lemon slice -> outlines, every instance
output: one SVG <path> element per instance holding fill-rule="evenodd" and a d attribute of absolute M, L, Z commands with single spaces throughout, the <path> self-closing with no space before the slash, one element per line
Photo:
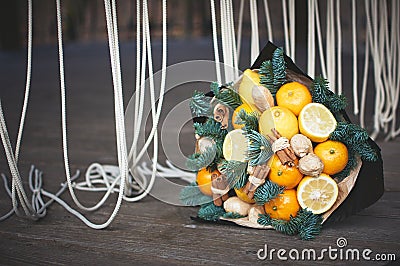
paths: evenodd
<path fill-rule="evenodd" d="M 330 110 L 322 104 L 318 103 L 309 103 L 302 109 L 300 113 L 298 118 L 299 122 L 299 128 L 301 133 L 309 138 L 314 142 L 322 142 L 328 139 L 330 135 L 335 129 L 337 124 L 336 120 Z"/>
<path fill-rule="evenodd" d="M 248 147 L 248 143 L 246 137 L 243 135 L 244 131 L 240 129 L 237 129 L 230 131 L 226 136 L 224 140 L 223 147 L 223 154 L 226 160 L 233 160 L 245 162 L 246 160 Z"/>
<path fill-rule="evenodd" d="M 297 198 L 300 205 L 303 209 L 307 208 L 307 209 L 315 214 L 321 214 L 327 211 L 332 207 L 336 200 L 338 196 L 338 188 L 337 183 L 328 175 L 323 173 L 316 177 L 312 177 L 308 176 L 303 178 L 299 184 L 297 190 Z"/>

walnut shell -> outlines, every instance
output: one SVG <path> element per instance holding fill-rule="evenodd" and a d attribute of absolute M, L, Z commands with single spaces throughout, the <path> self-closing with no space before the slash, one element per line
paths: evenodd
<path fill-rule="evenodd" d="M 320 158 L 316 155 L 312 153 L 310 153 L 300 159 L 298 165 L 299 170 L 302 174 L 310 176 L 318 176 L 322 173 L 324 166 L 324 165 Z"/>
<path fill-rule="evenodd" d="M 313 149 L 311 140 L 307 137 L 305 135 L 299 134 L 297 134 L 293 136 L 290 141 L 290 144 L 295 154 L 299 157 L 303 157 L 309 153 L 312 153 Z"/>

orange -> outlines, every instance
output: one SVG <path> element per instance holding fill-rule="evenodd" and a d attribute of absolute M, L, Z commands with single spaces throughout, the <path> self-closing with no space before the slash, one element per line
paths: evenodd
<path fill-rule="evenodd" d="M 283 165 L 276 154 L 275 153 L 271 159 L 270 158 L 269 164 L 271 169 L 268 175 L 269 179 L 280 186 L 284 186 L 287 189 L 291 189 L 296 187 L 301 180 L 303 176 L 303 175 L 298 169 L 296 166 L 291 167 L 287 165 Z M 295 163 L 297 166 L 298 162 L 296 159 Z"/>
<path fill-rule="evenodd" d="M 216 174 L 220 175 L 220 172 L 217 170 L 210 172 L 205 168 L 202 168 L 197 174 L 196 180 L 198 187 L 203 194 L 210 196 L 212 196 L 211 185 L 212 180 L 211 179 L 212 174 Z"/>
<path fill-rule="evenodd" d="M 332 175 L 338 173 L 343 170 L 346 166 L 348 162 L 348 150 L 345 144 L 341 142 L 337 141 L 328 140 L 319 144 L 315 147 L 314 152 L 322 161 L 324 163 L 324 167 L 323 172 L 329 175 Z"/>
<path fill-rule="evenodd" d="M 285 107 L 292 111 L 296 116 L 298 116 L 303 107 L 308 104 L 312 102 L 312 97 L 307 87 L 302 84 L 298 82 L 289 82 L 280 87 L 276 94 L 277 105 Z"/>
<path fill-rule="evenodd" d="M 243 104 L 237 107 L 234 111 L 232 117 L 232 124 L 235 129 L 240 129 L 244 127 L 244 124 L 237 124 L 236 122 L 237 116 L 242 108 L 246 113 L 250 113 L 257 110 L 258 109 L 256 109 L 252 107 L 248 104 L 247 103 L 243 103 Z"/>
<path fill-rule="evenodd" d="M 276 198 L 271 200 L 264 204 L 264 208 L 266 213 L 272 218 L 277 219 L 289 221 L 291 217 L 295 217 L 300 208 L 300 206 L 297 200 L 296 189 L 286 189 L 283 193 L 278 195 Z"/>
<path fill-rule="evenodd" d="M 279 106 L 275 106 L 263 112 L 259 120 L 259 125 L 260 133 L 265 136 L 272 135 L 271 129 L 274 128 L 284 137 L 288 138 L 290 140 L 295 134 L 299 133 L 298 123 L 297 118 L 288 108 Z"/>
<path fill-rule="evenodd" d="M 243 192 L 243 188 L 238 189 L 236 188 L 234 189 L 238 198 L 245 202 L 250 203 L 255 203 L 255 200 L 254 199 L 250 199 L 247 195 L 247 194 Z"/>

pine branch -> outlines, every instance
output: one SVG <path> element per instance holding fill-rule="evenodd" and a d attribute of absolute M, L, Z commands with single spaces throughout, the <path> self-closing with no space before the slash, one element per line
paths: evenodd
<path fill-rule="evenodd" d="M 222 216 L 222 217 L 232 219 L 236 219 L 246 217 L 238 213 L 232 212 L 226 212 L 228 213 L 224 213 Z"/>
<path fill-rule="evenodd" d="M 201 137 L 204 136 L 204 137 L 208 137 L 212 139 L 216 142 L 219 140 L 224 140 L 227 133 L 228 133 L 226 129 L 221 129 L 221 123 L 217 122 L 213 119 L 209 119 L 204 123 L 194 123 L 195 133 Z"/>
<path fill-rule="evenodd" d="M 179 198 L 184 205 L 189 206 L 196 206 L 211 202 L 212 198 L 203 194 L 199 189 L 197 184 L 195 183 L 197 182 L 192 182 L 192 183 L 182 189 L 180 193 Z"/>
<path fill-rule="evenodd" d="M 214 94 L 214 97 L 220 101 L 222 103 L 230 107 L 234 110 L 235 109 L 242 104 L 242 102 L 239 95 L 232 86 L 231 84 L 227 84 L 227 85 L 222 86 L 217 89 L 215 87 L 217 86 L 212 87 L 212 90 Z"/>
<path fill-rule="evenodd" d="M 212 163 L 216 157 L 217 151 L 216 145 L 212 145 L 214 146 L 207 147 L 204 152 L 200 153 L 196 153 L 189 156 L 187 160 L 186 165 L 189 169 L 193 171 L 197 171 L 201 169 L 206 167 Z"/>
<path fill-rule="evenodd" d="M 292 235 L 299 234 L 300 238 L 304 240 L 310 240 L 320 233 L 322 226 L 322 218 L 318 215 L 316 215 L 311 212 L 301 209 L 295 217 L 291 217 L 290 221 L 285 221 L 271 218 L 268 214 L 263 214 L 259 215 L 258 223 L 267 226 L 267 225 L 272 226 L 278 231 L 288 235 Z"/>
<path fill-rule="evenodd" d="M 274 77 L 273 80 L 274 87 L 277 89 L 281 86 L 286 82 L 286 64 L 284 58 L 284 53 L 282 48 L 278 48 L 273 52 L 272 61 L 272 65 Z"/>
<path fill-rule="evenodd" d="M 256 204 L 261 205 L 265 204 L 267 202 L 275 198 L 284 191 L 284 187 L 276 184 L 269 180 L 267 180 L 263 185 L 257 188 L 254 194 L 254 199 L 256 203 Z"/>
<path fill-rule="evenodd" d="M 196 117 L 205 116 L 209 116 L 210 112 L 210 107 L 211 107 L 210 103 L 211 99 L 207 97 L 204 93 L 199 91 L 195 91 L 193 94 L 192 98 L 189 105 L 193 115 Z"/>
<path fill-rule="evenodd" d="M 235 123 L 240 125 L 244 125 L 243 129 L 245 130 L 243 131 L 249 131 L 251 130 L 258 131 L 258 126 L 259 114 L 256 112 L 247 113 L 245 110 L 241 109 L 238 114 L 236 119 Z"/>
<path fill-rule="evenodd" d="M 298 220 L 302 221 L 299 228 L 298 229 L 300 238 L 304 240 L 310 240 L 314 239 L 317 235 L 319 235 L 322 229 L 322 218 L 320 215 L 316 215 L 314 214 L 310 211 L 302 209 L 302 211 L 301 209 L 296 217 Z"/>
<path fill-rule="evenodd" d="M 242 187 L 246 184 L 248 178 L 247 171 L 247 163 L 238 161 L 231 160 L 229 161 L 223 161 L 222 165 L 220 170 L 226 175 L 229 185 L 229 187 L 234 188 L 240 189 Z"/>
<path fill-rule="evenodd" d="M 370 161 L 376 161 L 378 158 L 376 151 L 367 143 L 369 138 L 367 133 L 364 129 L 357 125 L 346 122 L 339 122 L 334 132 L 331 134 L 330 139 L 342 142 L 349 148 L 351 148 L 359 154 L 363 160 Z"/>
<path fill-rule="evenodd" d="M 222 207 L 215 206 L 213 202 L 212 202 L 202 205 L 198 212 L 198 217 L 205 220 L 210 221 L 218 221 L 220 217 L 224 215 L 225 211 Z"/>
<path fill-rule="evenodd" d="M 311 91 L 313 102 L 324 104 L 331 112 L 336 113 L 340 111 L 345 109 L 347 105 L 347 101 L 344 95 L 338 95 L 330 91 L 328 87 L 328 83 L 326 79 L 325 79 L 321 76 L 317 76 L 314 80 L 313 85 L 311 89 Z"/>
<path fill-rule="evenodd" d="M 246 132 L 246 137 L 248 141 L 248 159 L 251 166 L 259 165 L 265 163 L 270 159 L 273 154 L 273 152 L 271 148 L 271 145 L 267 139 L 256 131 L 252 130 Z"/>
<path fill-rule="evenodd" d="M 272 64 L 271 60 L 266 60 L 268 61 L 265 61 L 261 64 L 259 72 L 260 76 L 260 84 L 261 84 L 269 89 L 273 96 L 275 95 L 277 90 L 275 89 L 274 82 L 274 76 L 273 71 Z"/>

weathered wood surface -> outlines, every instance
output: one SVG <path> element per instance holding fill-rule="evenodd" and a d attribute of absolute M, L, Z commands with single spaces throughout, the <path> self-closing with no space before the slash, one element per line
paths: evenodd
<path fill-rule="evenodd" d="M 336 248 L 336 238 L 345 237 L 348 242 L 348 248 L 371 249 L 375 253 L 395 253 L 399 257 L 400 199 L 400 167 L 398 163 L 400 142 L 396 140 L 388 143 L 380 142 L 384 159 L 386 193 L 376 204 L 338 224 L 324 226 L 322 234 L 313 241 L 307 242 L 272 231 L 243 228 L 238 226 L 195 222 L 190 217 L 196 214 L 197 208 L 171 206 L 149 197 L 137 203 L 124 203 L 117 218 L 109 228 L 98 231 L 90 229 L 55 203 L 48 210 L 48 215 L 40 221 L 32 222 L 14 216 L 0 224 L 0 264 L 8 265 L 89 264 L 113 264 L 117 265 L 132 264 L 174 265 L 201 264 L 251 265 L 267 263 L 257 259 L 256 252 L 267 244 L 270 249 L 314 248 L 318 251 L 329 246 Z M 107 47 L 102 44 L 88 45 L 70 45 L 65 50 L 68 109 L 69 139 L 72 172 L 78 168 L 83 171 L 91 162 L 116 163 L 113 111 L 113 99 Z M 55 46 L 34 49 L 33 59 L 32 100 L 29 107 L 20 162 L 21 173 L 25 178 L 32 163 L 44 172 L 44 188 L 49 191 L 56 191 L 64 178 L 64 170 L 62 162 L 57 54 Z M 24 53 L 0 53 L 0 95 L 5 111 L 11 138 L 15 140 L 22 101 L 25 76 Z M 170 47 L 169 64 L 194 58 L 191 51 L 196 50 L 196 58 L 212 59 L 212 46 L 207 42 L 173 42 Z M 131 92 L 134 79 L 134 66 L 133 45 L 122 44 L 122 58 L 126 101 Z M 96 222 L 105 221 L 114 207 L 115 199 L 114 195 L 107 202 L 105 206 L 95 213 L 85 214 Z M 183 150 L 189 152 L 193 149 L 194 139 L 190 127 L 184 127 Z M 178 98 L 184 99 L 190 96 L 193 91 L 182 89 L 175 95 L 167 97 L 166 108 L 173 106 Z M 10 209 L 10 201 L 0 187 L 0 214 Z M 99 198 L 100 194 L 78 193 L 79 197 L 89 205 Z M 8 173 L 4 153 L 0 153 L 0 172 Z M 327 260 L 312 262 L 323 265 L 349 263 L 338 260 Z M 270 264 L 293 264 L 293 261 L 283 262 L 276 259 Z M 69 194 L 62 197 L 73 206 Z M 302 265 L 309 265 L 310 261 L 296 261 Z"/>

